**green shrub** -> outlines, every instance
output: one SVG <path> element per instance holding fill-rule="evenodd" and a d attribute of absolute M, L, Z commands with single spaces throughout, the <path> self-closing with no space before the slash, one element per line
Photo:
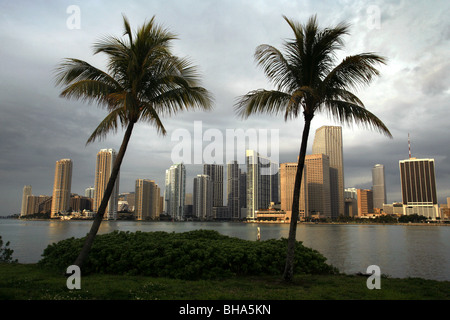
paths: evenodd
<path fill-rule="evenodd" d="M 281 275 L 284 269 L 287 244 L 287 239 L 260 241 L 251 241 L 225 236 L 215 231 L 209 230 L 196 230 L 182 233 L 150 232 L 125 232 L 115 231 L 109 234 L 97 235 L 86 263 L 82 270 L 84 274 L 94 272 L 98 273 L 140 275 L 186 279 L 208 279 L 229 277 L 233 275 Z M 71 238 L 49 245 L 43 252 L 43 258 L 39 261 L 39 265 L 63 271 L 74 262 L 84 242 L 84 238 Z M 300 241 L 296 245 L 295 273 L 313 274 L 336 273 L 337 269 L 326 264 L 326 259 L 317 251 L 304 247 Z"/>
<path fill-rule="evenodd" d="M 1 235 L 0 238 L 0 262 L 7 263 L 14 263 L 18 262 L 18 260 L 12 258 L 14 250 L 13 250 L 9 248 L 8 247 L 10 243 L 9 241 L 7 242 L 6 243 L 4 248 L 3 245 L 3 241 Z"/>

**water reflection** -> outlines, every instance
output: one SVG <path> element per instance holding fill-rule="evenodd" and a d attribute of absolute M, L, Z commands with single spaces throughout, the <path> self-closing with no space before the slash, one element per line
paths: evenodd
<path fill-rule="evenodd" d="M 302 241 L 305 246 L 315 249 L 326 257 L 328 262 L 338 268 L 341 272 L 352 274 L 359 272 L 365 272 L 370 265 L 378 265 L 382 273 L 394 277 L 420 277 L 441 280 L 450 280 L 450 228 L 445 226 L 438 227 L 430 226 L 374 225 L 353 225 L 323 224 L 309 225 L 299 224 L 297 230 L 297 240 Z M 14 250 L 14 258 L 23 263 L 34 263 L 41 259 L 42 252 L 49 244 L 71 237 L 84 237 L 89 231 L 93 221 L 25 221 L 5 219 L 0 219 L 0 233 L 5 243 L 10 240 L 10 248 Z M 151 231 L 182 232 L 200 229 L 216 230 L 225 235 L 250 240 L 256 240 L 258 226 L 261 233 L 261 240 L 287 238 L 289 231 L 289 224 L 259 224 L 199 222 L 148 222 L 126 221 L 103 221 L 100 227 L 99 234 L 109 233 L 115 230 L 135 232 L 136 231 Z"/>

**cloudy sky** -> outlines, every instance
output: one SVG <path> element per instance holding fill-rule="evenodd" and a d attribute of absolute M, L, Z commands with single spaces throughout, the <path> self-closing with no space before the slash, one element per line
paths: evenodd
<path fill-rule="evenodd" d="M 122 14 L 126 15 L 134 29 L 155 15 L 157 21 L 179 36 L 172 46 L 177 55 L 190 58 L 202 74 L 203 84 L 215 97 L 214 111 L 184 113 L 164 120 L 168 134 L 164 137 L 158 135 L 155 129 L 146 124 L 136 126 L 121 170 L 120 192 L 133 191 L 136 178 L 150 178 L 163 187 L 165 170 L 172 164 L 172 150 L 179 143 L 172 138 L 178 128 L 193 133 L 195 121 L 201 121 L 203 133 L 212 128 L 226 136 L 226 130 L 268 129 L 279 134 L 279 162 L 296 161 L 303 124 L 302 119 L 284 121 L 282 117 L 255 116 L 243 121 L 235 116 L 233 106 L 237 98 L 251 90 L 270 87 L 261 69 L 256 66 L 253 55 L 256 46 L 265 43 L 281 48 L 284 40 L 292 36 L 291 30 L 283 19 L 283 15 L 303 23 L 315 13 L 322 28 L 332 26 L 342 21 L 351 23 L 351 35 L 346 37 L 346 48 L 339 57 L 364 52 L 375 52 L 388 58 L 388 65 L 381 67 L 381 76 L 368 87 L 356 92 L 366 106 L 387 125 L 394 137 L 390 139 L 377 133 L 354 127 L 343 127 L 345 187 L 371 188 L 371 168 L 378 163 L 385 165 L 388 202 L 401 201 L 398 161 L 408 158 L 408 132 L 411 137 L 411 151 L 415 158 L 435 158 L 439 202 L 450 196 L 449 98 L 450 92 L 450 5 L 448 1 L 374 1 L 243 0 L 61 1 L 0 1 L 0 216 L 20 212 L 23 185 L 32 185 L 33 194 L 52 195 L 55 161 L 66 157 L 73 160 L 72 193 L 84 194 L 84 188 L 94 185 L 95 155 L 102 148 L 119 149 L 123 131 L 109 135 L 107 139 L 85 146 L 86 140 L 106 113 L 95 106 L 59 98 L 60 88 L 54 86 L 53 70 L 62 59 L 68 57 L 81 59 L 103 69 L 105 64 L 104 56 L 93 56 L 92 44 L 104 35 L 122 36 Z M 321 126 L 338 124 L 324 115 L 314 117 L 308 148 L 310 153 L 315 130 Z M 187 165 L 188 193 L 192 188 L 192 177 L 202 172 L 202 165 Z M 211 143 L 204 141 L 202 151 Z M 79 11 L 72 11 L 73 4 Z"/>

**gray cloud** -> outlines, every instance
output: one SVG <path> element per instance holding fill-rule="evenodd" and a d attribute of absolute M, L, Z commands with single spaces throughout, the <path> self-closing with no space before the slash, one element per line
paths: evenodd
<path fill-rule="evenodd" d="M 177 55 L 190 57 L 203 75 L 203 85 L 215 95 L 215 109 L 210 112 L 191 112 L 163 119 L 169 134 L 164 137 L 158 136 L 155 129 L 145 124 L 138 124 L 132 137 L 121 171 L 120 192 L 133 191 L 135 178 L 153 178 L 162 186 L 164 182 L 164 172 L 171 164 L 171 151 L 176 142 L 171 141 L 171 133 L 180 127 L 192 131 L 194 121 L 202 121 L 204 129 L 217 128 L 223 132 L 227 129 L 278 129 L 280 134 L 280 158 L 281 162 L 296 161 L 303 125 L 302 118 L 286 122 L 281 117 L 255 116 L 245 121 L 236 117 L 233 108 L 235 98 L 253 89 L 270 87 L 262 71 L 255 65 L 253 54 L 257 44 L 268 43 L 281 49 L 283 40 L 292 36 L 282 14 L 304 23 L 311 14 L 317 13 L 320 25 L 327 26 L 346 20 L 353 24 L 345 51 L 340 56 L 373 50 L 389 58 L 389 65 L 381 68 L 382 76 L 369 87 L 357 93 L 368 108 L 385 122 L 395 136 L 392 140 L 367 130 L 344 127 L 344 154 L 346 187 L 371 187 L 371 167 L 377 163 L 385 164 L 389 201 L 400 201 L 398 161 L 407 157 L 407 134 L 411 133 L 414 156 L 435 158 L 440 201 L 450 195 L 450 172 L 448 138 L 449 65 L 447 59 L 449 48 L 449 31 L 447 19 L 450 7 L 447 1 L 436 1 L 432 6 L 424 2 L 375 1 L 371 2 L 345 0 L 335 1 L 253 1 L 168 0 L 164 1 L 114 1 L 80 2 L 81 16 L 81 29 L 69 30 L 66 25 L 68 7 L 73 1 L 2 2 L 0 13 L 0 34 L 2 65 L 0 76 L 0 191 L 2 203 L 1 216 L 19 211 L 23 185 L 32 184 L 34 194 L 51 194 L 55 161 L 62 158 L 71 158 L 74 162 L 72 191 L 78 193 L 94 183 L 95 155 L 100 148 L 119 148 L 123 131 L 110 135 L 106 140 L 85 146 L 86 139 L 106 114 L 95 106 L 59 98 L 59 88 L 53 87 L 52 70 L 62 58 L 71 57 L 82 59 L 104 69 L 104 56 L 92 56 L 92 44 L 103 35 L 110 34 L 118 36 L 122 34 L 122 12 L 128 17 L 134 28 L 155 15 L 157 20 L 180 37 L 173 45 Z M 309 142 L 310 152 L 316 128 L 335 122 L 319 114 L 314 120 Z M 380 10 L 380 28 L 369 28 L 369 4 Z M 188 174 L 191 178 L 202 171 L 201 165 L 188 166 Z"/>

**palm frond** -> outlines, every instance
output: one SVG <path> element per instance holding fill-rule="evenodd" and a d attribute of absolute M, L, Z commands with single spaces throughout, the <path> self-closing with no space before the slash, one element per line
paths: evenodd
<path fill-rule="evenodd" d="M 379 75 L 379 70 L 374 66 L 381 64 L 386 64 L 386 59 L 378 55 L 371 53 L 363 53 L 361 54 L 353 55 L 346 58 L 330 72 L 324 80 L 322 84 L 324 88 L 336 88 L 349 89 L 354 88 L 358 89 L 360 86 L 369 84 L 373 79 L 373 77 Z"/>
<path fill-rule="evenodd" d="M 365 108 L 350 102 L 339 100 L 328 100 L 324 103 L 324 107 L 331 117 L 341 123 L 351 126 L 355 124 L 358 126 L 370 129 L 377 131 L 382 134 L 386 135 L 387 137 L 392 138 L 392 135 L 389 130 L 383 122 L 376 116 Z"/>
<path fill-rule="evenodd" d="M 86 145 L 91 143 L 97 140 L 101 140 L 106 138 L 107 134 L 112 131 L 116 133 L 120 124 L 123 129 L 129 122 L 126 114 L 124 108 L 119 108 L 112 111 L 104 118 L 93 132 L 87 141 Z"/>
<path fill-rule="evenodd" d="M 237 114 L 244 119 L 248 117 L 253 114 L 260 113 L 273 114 L 284 113 L 286 108 L 289 104 L 292 95 L 280 91 L 272 90 L 273 91 L 268 90 L 258 89 L 250 92 L 243 96 L 239 97 L 234 107 Z"/>

